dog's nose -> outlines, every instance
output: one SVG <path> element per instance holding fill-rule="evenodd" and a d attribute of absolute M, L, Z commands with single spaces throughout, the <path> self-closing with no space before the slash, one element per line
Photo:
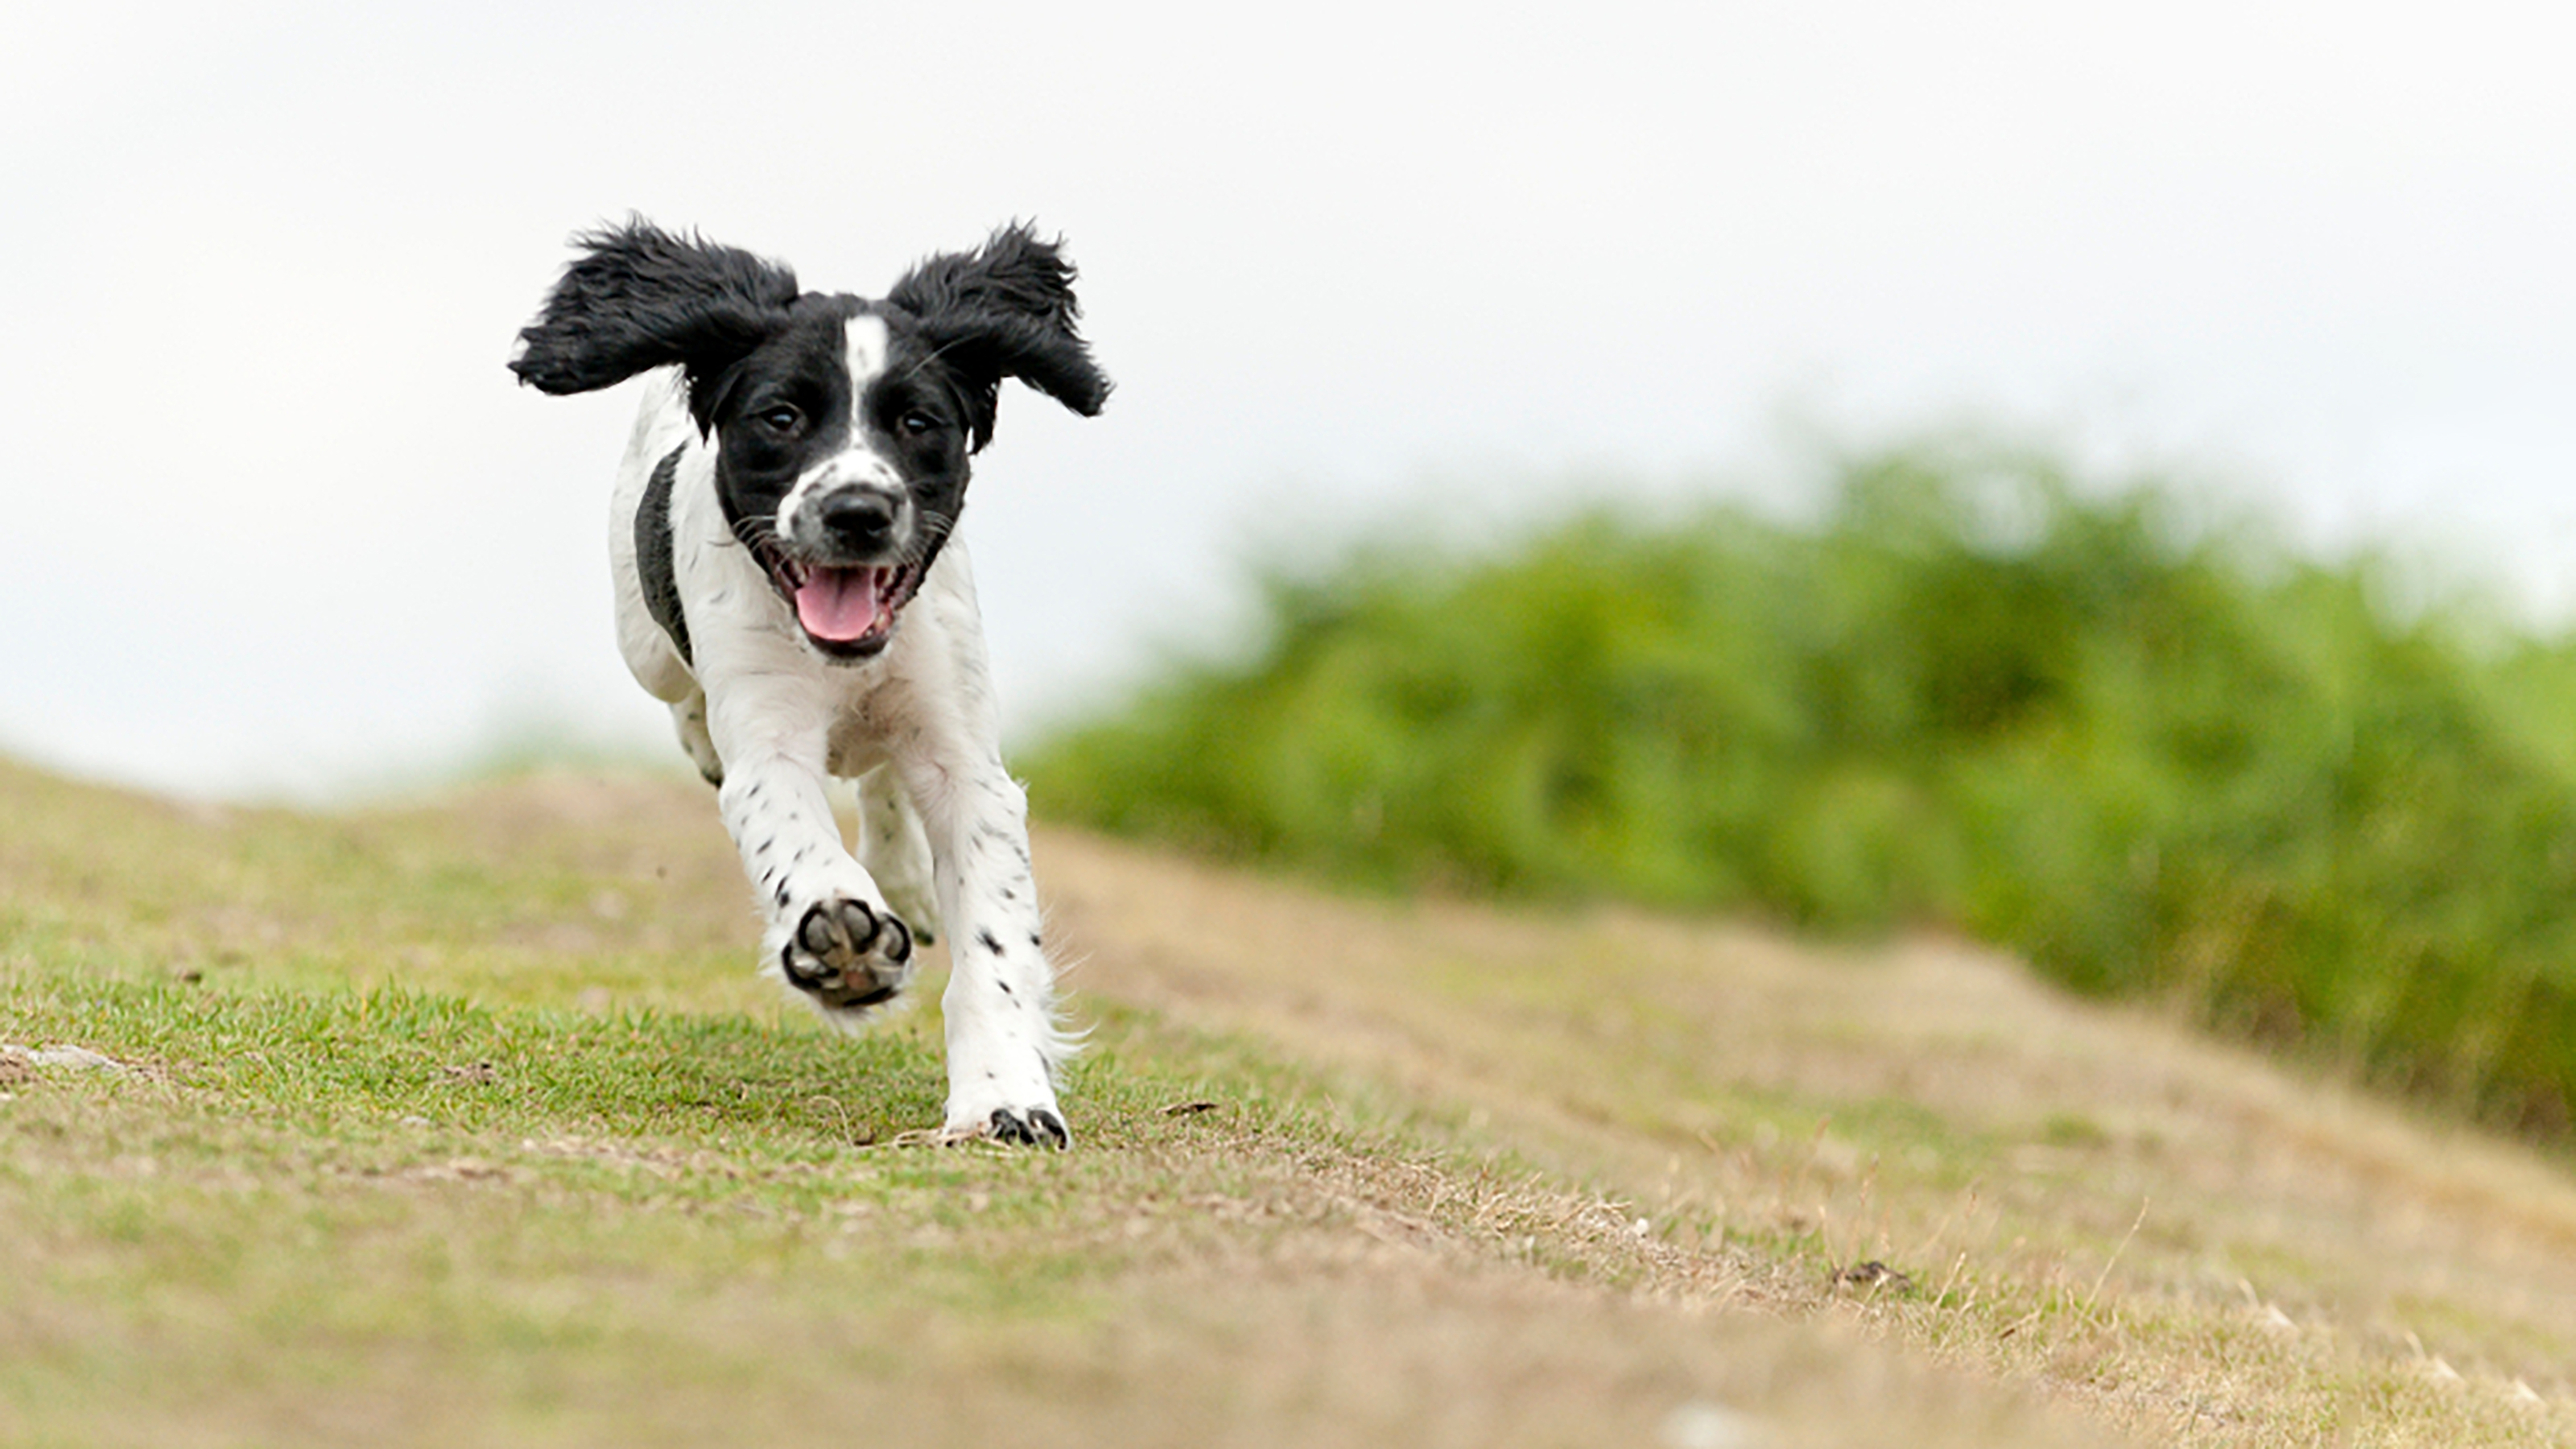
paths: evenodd
<path fill-rule="evenodd" d="M 819 503 L 819 522 L 823 531 L 836 543 L 857 553 L 883 549 L 890 541 L 897 513 L 895 500 L 878 492 L 850 489 L 831 494 Z"/>

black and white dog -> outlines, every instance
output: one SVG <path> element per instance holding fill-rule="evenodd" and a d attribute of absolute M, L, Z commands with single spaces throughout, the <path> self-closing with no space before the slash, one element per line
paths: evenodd
<path fill-rule="evenodd" d="M 946 1134 L 1068 1146 L 1053 1075 L 1064 1054 L 1028 853 L 1024 795 L 1003 766 L 970 565 L 953 538 L 974 454 L 992 437 L 1000 380 L 1016 377 L 1083 415 L 1096 414 L 1111 388 L 1077 331 L 1072 265 L 1023 225 L 999 230 L 978 250 L 924 260 L 879 300 L 802 291 L 786 267 L 635 221 L 587 234 L 510 365 L 522 381 L 554 395 L 596 390 L 656 368 L 619 473 L 610 535 L 620 647 L 637 681 L 672 708 L 681 742 L 711 784 L 767 919 L 764 964 L 837 1025 L 853 1029 L 902 990 L 935 920 L 950 942 L 955 970 L 943 1000 L 948 1051 Z M 826 793 L 827 774 L 859 781 L 859 851 L 845 848 Z"/>

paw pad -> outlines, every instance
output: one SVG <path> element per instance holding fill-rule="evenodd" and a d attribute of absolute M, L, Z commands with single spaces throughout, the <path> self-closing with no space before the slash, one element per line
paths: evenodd
<path fill-rule="evenodd" d="M 909 929 L 892 914 L 880 914 L 854 898 L 820 901 L 809 907 L 780 951 L 780 969 L 788 982 L 832 1009 L 858 1009 L 880 1004 L 896 996 L 908 977 L 913 945 Z"/>

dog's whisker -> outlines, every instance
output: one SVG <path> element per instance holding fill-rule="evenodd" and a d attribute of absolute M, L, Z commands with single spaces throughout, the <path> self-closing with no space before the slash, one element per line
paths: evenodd
<path fill-rule="evenodd" d="M 932 364 L 942 360 L 950 350 L 969 340 L 962 336 L 930 349 L 896 380 L 903 382 L 909 382 Z"/>

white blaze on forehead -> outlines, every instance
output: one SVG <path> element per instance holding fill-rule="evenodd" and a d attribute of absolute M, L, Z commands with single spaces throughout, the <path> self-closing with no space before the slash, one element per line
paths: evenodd
<path fill-rule="evenodd" d="M 856 433 L 861 427 L 860 409 L 868 387 L 885 368 L 890 346 L 889 332 L 884 319 L 874 315 L 862 314 L 850 318 L 846 325 L 846 357 L 851 386 L 851 429 Z"/>
<path fill-rule="evenodd" d="M 849 483 L 868 482 L 892 491 L 900 487 L 900 475 L 868 445 L 864 411 L 867 390 L 885 370 L 890 350 L 890 334 L 883 317 L 862 313 L 848 319 L 845 326 L 845 363 L 849 376 L 849 412 L 844 450 L 811 466 L 797 481 L 779 507 L 776 523 L 781 533 L 793 537 L 795 516 L 818 491 Z"/>

